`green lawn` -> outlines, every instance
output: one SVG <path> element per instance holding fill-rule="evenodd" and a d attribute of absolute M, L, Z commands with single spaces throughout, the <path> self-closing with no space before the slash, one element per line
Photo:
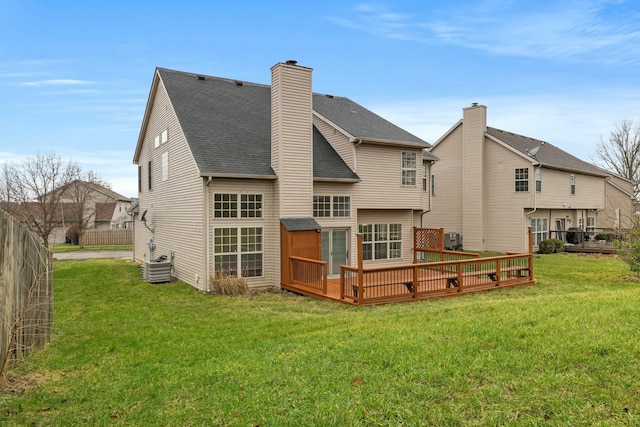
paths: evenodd
<path fill-rule="evenodd" d="M 89 251 L 116 250 L 132 250 L 132 244 L 124 245 L 85 245 L 81 247 L 77 245 L 70 244 L 64 243 L 65 244 L 51 245 L 50 250 L 54 253 L 63 253 L 70 252 Z"/>
<path fill-rule="evenodd" d="M 182 283 L 153 285 L 139 281 L 139 267 L 122 260 L 61 261 L 55 262 L 55 337 L 45 349 L 33 354 L 12 372 L 13 392 L 0 393 L 0 425 L 259 426 L 579 425 L 640 425 L 640 282 L 628 277 L 626 267 L 616 258 L 557 254 L 535 257 L 537 285 L 414 303 L 358 308 L 286 294 L 263 294 L 245 297 L 221 297 L 205 295 Z"/>

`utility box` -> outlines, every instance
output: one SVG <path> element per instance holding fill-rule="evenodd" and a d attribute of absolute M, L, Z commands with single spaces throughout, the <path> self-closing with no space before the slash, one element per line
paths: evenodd
<path fill-rule="evenodd" d="M 170 282 L 171 278 L 171 270 L 172 264 L 170 260 L 165 260 L 157 261 L 147 261 L 141 265 L 141 278 L 145 281 L 152 283 L 159 283 Z"/>
<path fill-rule="evenodd" d="M 461 237 L 459 233 L 444 233 L 444 246 L 446 250 L 458 250 L 462 248 Z"/>

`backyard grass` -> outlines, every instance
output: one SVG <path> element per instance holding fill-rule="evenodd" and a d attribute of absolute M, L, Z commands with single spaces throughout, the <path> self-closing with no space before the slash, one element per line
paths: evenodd
<path fill-rule="evenodd" d="M 132 250 L 132 244 L 116 245 L 85 245 L 81 247 L 77 245 L 62 243 L 64 244 L 52 245 L 49 249 L 54 253 L 64 253 L 68 252 L 91 251 L 114 250 Z"/>
<path fill-rule="evenodd" d="M 154 285 L 139 281 L 139 266 L 122 260 L 59 261 L 55 262 L 55 337 L 47 347 L 22 361 L 12 372 L 8 388 L 0 394 L 0 425 L 56 425 L 323 426 L 520 425 L 640 425 L 640 284 L 618 258 L 555 254 L 535 257 L 537 285 L 413 303 L 358 308 L 281 293 L 231 297 L 205 295 L 182 283 Z"/>

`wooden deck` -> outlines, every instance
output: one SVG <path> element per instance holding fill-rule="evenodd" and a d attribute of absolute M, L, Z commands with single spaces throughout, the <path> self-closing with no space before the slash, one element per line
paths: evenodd
<path fill-rule="evenodd" d="M 390 266 L 363 268 L 360 272 L 357 267 L 341 266 L 341 278 L 326 279 L 326 289 L 300 282 L 281 285 L 284 289 L 318 299 L 330 300 L 353 305 L 370 305 L 397 302 L 406 302 L 434 298 L 457 296 L 469 293 L 516 286 L 534 285 L 531 254 L 513 254 L 504 256 L 485 258 L 475 258 L 466 260 L 435 262 Z"/>

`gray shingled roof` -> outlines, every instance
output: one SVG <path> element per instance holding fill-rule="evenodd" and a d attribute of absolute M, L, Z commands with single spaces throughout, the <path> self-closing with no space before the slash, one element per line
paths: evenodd
<path fill-rule="evenodd" d="M 418 144 L 428 148 L 430 145 L 425 141 L 408 132 L 347 98 L 329 95 L 314 94 L 313 99 L 313 109 L 318 113 L 332 122 L 338 125 L 355 138 L 367 140 L 368 139 L 393 141 Z"/>
<path fill-rule="evenodd" d="M 540 147 L 533 158 L 543 166 L 551 168 L 559 169 L 601 176 L 608 176 L 607 172 L 564 151 L 550 143 L 490 127 L 487 127 L 487 133 L 493 137 L 503 142 L 523 154 L 528 155 L 528 151 L 536 147 Z"/>
<path fill-rule="evenodd" d="M 301 218 L 281 218 L 280 221 L 288 231 L 299 231 L 320 230 L 321 226 L 311 217 L 305 217 Z"/>
<path fill-rule="evenodd" d="M 270 165 L 271 155 L 271 105 L 270 86 L 157 68 L 159 75 L 166 89 L 201 175 L 228 176 L 246 175 L 250 176 L 277 177 Z M 314 109 L 354 136 L 365 139 L 370 138 L 424 145 L 428 147 L 427 143 L 351 101 L 346 98 L 329 98 L 324 95 L 313 94 Z M 314 178 L 358 180 L 357 175 L 353 173 L 321 134 L 314 127 L 313 131 L 314 155 Z M 358 113 L 352 113 L 349 108 L 355 109 Z"/>

